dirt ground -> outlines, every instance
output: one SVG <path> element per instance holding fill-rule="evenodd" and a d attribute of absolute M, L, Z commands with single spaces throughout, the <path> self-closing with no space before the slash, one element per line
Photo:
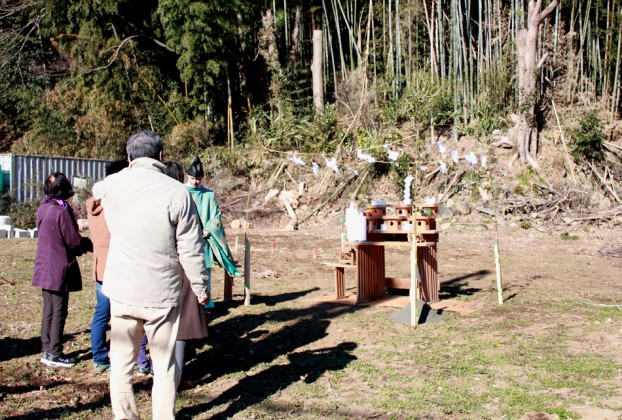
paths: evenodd
<path fill-rule="evenodd" d="M 499 232 L 505 303 L 497 305 L 493 253 L 494 233 L 486 224 L 456 224 L 440 235 L 438 262 L 441 298 L 481 304 L 481 309 L 466 315 L 444 311 L 442 323 L 413 328 L 388 319 L 397 308 L 317 303 L 318 299 L 334 294 L 332 270 L 321 263 L 336 262 L 339 245 L 339 225 L 327 220 L 290 233 L 272 229 L 251 229 L 251 307 L 243 306 L 242 280 L 235 282 L 233 303 L 222 303 L 222 272 L 214 271 L 213 290 L 217 308 L 210 313 L 210 335 L 187 365 L 185 377 L 192 385 L 179 394 L 179 418 L 538 418 L 622 419 L 622 309 L 618 305 L 622 303 L 622 258 L 604 257 L 599 250 L 621 246 L 619 232 L 604 228 L 586 228 L 576 233 L 576 240 L 563 240 L 561 235 L 503 226 Z M 94 287 L 88 279 L 90 256 L 80 258 L 85 280 L 85 291 L 71 295 L 66 351 L 80 360 L 74 369 L 50 369 L 39 364 L 40 293 L 29 285 L 36 244 L 35 240 L 1 240 L 0 251 L 0 418 L 111 418 L 106 376 L 92 372 L 89 330 L 94 302 Z M 387 248 L 387 276 L 408 277 L 409 267 L 407 251 Z M 148 418 L 150 381 L 136 379 L 139 405 Z M 231 248 L 238 242 L 238 256 L 241 261 L 243 234 L 229 230 L 228 237 Z M 346 279 L 347 293 L 356 293 L 352 274 Z"/>

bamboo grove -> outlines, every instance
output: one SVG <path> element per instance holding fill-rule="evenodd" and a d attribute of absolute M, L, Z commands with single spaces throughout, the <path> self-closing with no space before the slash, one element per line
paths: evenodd
<path fill-rule="evenodd" d="M 0 5 L 0 84 L 4 92 L 0 102 L 0 137 L 2 149 L 34 153 L 49 153 L 108 158 L 119 154 L 128 132 L 145 127 L 159 132 L 182 153 L 206 146 L 248 141 L 258 134 L 259 114 L 266 115 L 268 125 L 287 115 L 313 120 L 315 112 L 311 70 L 314 54 L 321 59 L 321 101 L 338 109 L 356 92 L 374 92 L 362 99 L 395 125 L 410 121 L 420 135 L 431 125 L 444 125 L 456 135 L 470 130 L 484 134 L 501 127 L 507 114 L 517 110 L 519 103 L 516 50 L 517 33 L 527 24 L 529 0 L 279 0 L 135 1 L 1 0 Z M 537 96 L 545 114 L 552 99 L 560 106 L 597 108 L 613 120 L 619 118 L 622 110 L 621 85 L 622 0 L 562 0 L 540 29 L 537 47 Z M 276 133 L 271 143 L 274 148 L 287 147 L 279 142 L 293 133 Z M 537 0 L 545 6 L 549 0 Z"/>

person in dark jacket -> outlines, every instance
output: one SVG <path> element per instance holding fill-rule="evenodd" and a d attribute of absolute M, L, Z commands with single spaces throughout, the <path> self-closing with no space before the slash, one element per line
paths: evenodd
<path fill-rule="evenodd" d="M 82 279 L 76 257 L 92 250 L 92 245 L 90 239 L 81 237 L 75 216 L 67 201 L 74 193 L 70 182 L 63 173 L 57 172 L 48 176 L 44 184 L 45 197 L 42 201 L 36 213 L 36 222 L 38 230 L 38 240 L 32 285 L 42 289 L 43 309 L 41 336 L 43 355 L 40 361 L 48 366 L 63 367 L 73 367 L 76 363 L 75 359 L 64 356 L 62 350 L 62 342 L 70 292 L 82 290 Z"/>

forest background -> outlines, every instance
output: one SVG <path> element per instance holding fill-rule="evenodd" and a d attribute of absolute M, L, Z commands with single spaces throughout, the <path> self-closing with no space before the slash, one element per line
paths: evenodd
<path fill-rule="evenodd" d="M 527 0 L 406 0 L 138 1 L 1 0 L 0 15 L 0 151 L 27 154 L 113 159 L 122 158 L 127 137 L 140 129 L 151 129 L 163 137 L 168 158 L 186 162 L 195 154 L 201 154 L 220 190 L 261 192 L 274 185 L 295 189 L 299 181 L 308 184 L 308 206 L 303 206 L 303 222 L 340 197 L 384 196 L 400 200 L 406 174 L 414 175 L 418 197 L 433 195 L 460 210 L 457 200 L 480 204 L 479 211 L 491 213 L 489 203 L 496 202 L 504 213 L 518 214 L 526 228 L 536 223 L 619 220 L 622 171 L 621 78 L 622 0 L 543 1 Z M 322 156 L 335 158 L 342 170 L 339 176 L 327 168 Z M 311 160 L 322 164 L 317 179 L 312 173 Z M 374 163 L 360 159 L 361 155 L 373 156 Z M 400 152 L 395 162 L 389 157 L 392 151 Z M 298 157 L 307 165 L 295 165 Z"/>

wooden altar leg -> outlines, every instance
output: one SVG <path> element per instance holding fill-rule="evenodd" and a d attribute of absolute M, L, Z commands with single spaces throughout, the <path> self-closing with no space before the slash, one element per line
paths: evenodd
<path fill-rule="evenodd" d="M 380 246 L 366 245 L 357 246 L 356 272 L 357 294 L 357 303 L 362 303 L 374 301 L 384 297 L 386 292 L 385 277 L 385 260 L 384 247 Z"/>
<path fill-rule="evenodd" d="M 345 271 L 343 267 L 335 267 L 335 287 L 336 297 L 337 299 L 341 299 L 345 297 L 345 280 L 344 271 Z"/>
<path fill-rule="evenodd" d="M 224 294 L 223 301 L 226 302 L 230 302 L 232 299 L 232 293 L 233 277 L 229 275 L 228 271 L 224 271 Z"/>
<path fill-rule="evenodd" d="M 439 287 L 437 271 L 436 249 L 436 245 L 426 247 L 422 247 L 418 249 L 418 268 L 421 281 L 421 299 L 427 302 L 437 302 L 439 299 Z"/>

